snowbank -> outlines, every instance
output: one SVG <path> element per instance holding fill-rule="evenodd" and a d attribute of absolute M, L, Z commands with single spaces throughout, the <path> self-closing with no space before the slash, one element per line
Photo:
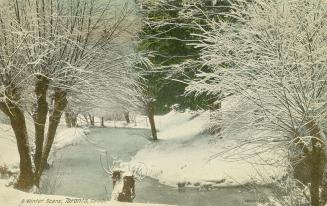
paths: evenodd
<path fill-rule="evenodd" d="M 1 205 L 10 206 L 29 206 L 33 205 L 38 206 L 49 206 L 47 205 L 56 206 L 72 205 L 75 206 L 84 206 L 88 205 L 93 206 L 130 206 L 128 205 L 135 206 L 163 206 L 165 205 L 153 204 L 140 204 L 134 203 L 132 204 L 116 202 L 96 202 L 92 200 L 86 199 L 67 197 L 61 196 L 43 195 L 27 193 L 16 190 L 5 186 L 6 182 L 5 180 L 0 180 L 0 201 Z"/>
<path fill-rule="evenodd" d="M 4 166 L 5 165 L 11 168 L 18 165 L 19 161 L 19 155 L 14 134 L 10 125 L 6 124 L 0 124 L 0 166 Z M 85 141 L 86 135 L 89 131 L 88 129 L 78 128 L 68 128 L 62 125 L 60 125 L 57 132 L 53 146 L 52 150 L 57 150 L 69 145 L 73 145 L 81 143 Z"/>
<path fill-rule="evenodd" d="M 155 116 L 156 128 L 158 131 L 158 137 L 161 139 L 168 139 L 187 138 L 191 137 L 197 134 L 205 129 L 209 119 L 209 112 L 201 112 L 203 113 L 189 111 L 187 110 L 183 113 L 178 112 L 173 110 L 167 114 L 159 116 Z M 106 121 L 104 126 L 115 127 L 141 128 L 150 129 L 150 125 L 146 116 L 138 115 L 136 118 L 136 123 L 132 122 L 128 124 L 124 121 Z M 192 121 L 188 120 L 192 119 Z"/>
<path fill-rule="evenodd" d="M 209 120 L 209 112 L 204 112 L 199 114 L 188 111 L 180 113 L 173 111 L 166 115 L 157 117 L 157 123 L 159 131 L 158 136 L 159 138 L 164 140 L 173 139 L 180 139 L 191 138 L 205 130 Z"/>
<path fill-rule="evenodd" d="M 10 125 L 0 123 L 0 152 L 1 150 L 0 157 L 0 166 L 7 165 L 7 166 L 11 166 L 16 165 L 19 160 L 19 156 L 17 147 L 13 132 Z"/>
<path fill-rule="evenodd" d="M 50 205 L 55 206 L 68 205 L 72 205 L 111 206 L 126 206 L 130 205 L 141 206 L 161 206 L 158 204 L 135 204 L 137 203 L 130 204 L 115 202 L 97 202 L 96 201 L 70 197 L 56 196 L 35 194 L 27 193 L 16 190 L 11 187 L 5 187 L 7 180 L 0 179 L 0 205 L 11 206 L 27 206 L 32 205 L 43 206 Z M 19 161 L 19 156 L 14 135 L 10 125 L 6 124 L 0 124 L 0 166 L 6 165 L 12 170 L 18 167 Z M 78 128 L 68 128 L 61 124 L 58 129 L 53 146 L 53 150 L 57 150 L 69 145 L 73 145 L 81 143 L 85 141 L 86 135 L 89 131 L 88 129 Z"/>
<path fill-rule="evenodd" d="M 55 139 L 53 146 L 53 149 L 60 149 L 67 146 L 79 144 L 85 142 L 86 134 L 90 132 L 89 131 L 87 128 L 71 128 L 61 127 L 57 133 Z"/>
<path fill-rule="evenodd" d="M 151 177 L 158 179 L 161 183 L 173 186 L 183 183 L 187 186 L 195 186 L 201 189 L 206 189 L 214 187 L 229 186 L 250 183 L 266 184 L 284 173 L 284 168 L 280 167 L 276 164 L 276 160 L 277 155 L 276 151 L 270 151 L 264 152 L 259 155 L 253 154 L 260 145 L 252 144 L 247 146 L 239 147 L 240 143 L 238 139 L 220 139 L 212 142 L 212 137 L 203 133 L 209 121 L 209 112 L 196 113 L 188 111 L 184 113 L 180 113 L 173 111 L 165 115 L 155 117 L 158 127 L 158 136 L 160 141 L 149 145 L 137 153 L 130 163 L 135 165 L 141 163 L 146 165 L 146 174 Z M 249 151 L 248 153 L 243 151 Z"/>

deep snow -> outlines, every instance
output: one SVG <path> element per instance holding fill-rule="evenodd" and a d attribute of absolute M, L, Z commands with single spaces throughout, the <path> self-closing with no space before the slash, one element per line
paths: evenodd
<path fill-rule="evenodd" d="M 176 187 L 178 183 L 184 183 L 204 189 L 210 187 L 231 186 L 249 183 L 265 184 L 273 180 L 284 173 L 284 168 L 272 163 L 275 162 L 276 151 L 268 151 L 259 155 L 249 155 L 245 158 L 245 154 L 240 155 L 236 154 L 239 144 L 238 139 L 215 139 L 214 142 L 212 137 L 204 132 L 209 121 L 209 112 L 195 112 L 187 111 L 183 113 L 172 111 L 164 116 L 156 116 L 155 119 L 157 124 L 159 141 L 151 144 L 140 150 L 129 164 L 137 164 L 141 163 L 146 165 L 146 172 L 148 176 L 158 179 L 161 183 Z M 136 127 L 140 128 L 149 128 L 145 117 L 138 116 Z M 127 125 L 123 122 L 116 122 L 116 127 L 120 126 L 135 127 L 134 123 Z M 253 144 L 247 147 L 250 149 L 256 146 Z M 107 122 L 107 124 L 112 126 L 113 122 Z"/>

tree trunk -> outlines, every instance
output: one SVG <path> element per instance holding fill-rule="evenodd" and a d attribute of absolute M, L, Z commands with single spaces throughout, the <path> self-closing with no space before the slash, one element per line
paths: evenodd
<path fill-rule="evenodd" d="M 311 139 L 312 148 L 312 152 L 310 154 L 311 166 L 310 175 L 311 185 L 310 189 L 311 199 L 311 205 L 314 206 L 321 206 L 320 203 L 320 186 L 322 186 L 322 182 L 324 169 L 326 161 L 325 149 L 325 145 L 321 136 L 321 132 L 318 126 L 313 119 L 312 121 L 310 121 L 308 125 L 311 137 L 316 137 Z"/>
<path fill-rule="evenodd" d="M 311 179 L 311 186 L 310 190 L 311 198 L 311 205 L 314 206 L 320 206 L 320 187 L 322 184 L 322 179 L 323 175 L 322 168 L 321 168 L 324 163 L 324 158 L 322 154 L 323 153 L 324 153 L 321 148 L 314 147 L 311 156 L 311 173 L 310 171 Z"/>
<path fill-rule="evenodd" d="M 71 128 L 72 127 L 77 127 L 77 120 L 78 114 L 74 112 L 66 111 L 65 114 L 65 120 L 67 127 Z"/>
<path fill-rule="evenodd" d="M 321 198 L 320 196 L 321 205 L 326 205 L 327 201 L 327 178 L 326 167 L 326 163 L 325 165 L 323 177 L 322 184 Z"/>
<path fill-rule="evenodd" d="M 86 122 L 87 126 L 89 126 L 89 121 L 88 116 L 84 114 L 85 115 L 83 115 Z"/>
<path fill-rule="evenodd" d="M 155 111 L 154 104 L 153 102 L 149 102 L 148 105 L 148 117 L 151 129 L 152 136 L 154 141 L 158 140 L 157 135 L 156 127 L 155 124 L 154 115 Z"/>
<path fill-rule="evenodd" d="M 25 118 L 23 113 L 20 109 L 16 108 L 15 109 L 11 109 L 11 113 L 12 112 L 14 116 L 10 118 L 11 122 L 11 125 L 14 131 L 17 143 L 20 159 L 20 174 L 15 186 L 18 189 L 25 190 L 29 190 L 33 185 L 33 177 L 32 162 L 30 154 L 30 150 L 26 125 Z"/>
<path fill-rule="evenodd" d="M 101 127 L 105 127 L 104 122 L 104 117 L 101 117 Z"/>
<path fill-rule="evenodd" d="M 41 160 L 42 156 L 44 140 L 45 130 L 45 126 L 48 112 L 47 93 L 48 89 L 49 81 L 46 77 L 42 76 L 37 76 L 37 79 L 35 87 L 35 92 L 37 99 L 37 104 L 36 108 L 34 121 L 35 135 L 35 147 L 34 162 L 35 168 L 39 168 Z"/>
<path fill-rule="evenodd" d="M 18 150 L 20 158 L 20 173 L 17 181 L 15 184 L 16 188 L 24 191 L 28 191 L 33 185 L 33 176 L 34 178 L 32 167 L 32 160 L 30 154 L 30 149 L 28 140 L 28 136 L 25 118 L 23 111 L 17 106 L 13 104 L 9 101 L 5 103 L 0 101 L 0 108 L 10 119 L 11 125 L 15 134 Z"/>
<path fill-rule="evenodd" d="M 47 139 L 45 145 L 44 151 L 43 153 L 41 162 L 40 167 L 37 168 L 35 176 L 35 183 L 38 187 L 39 185 L 41 176 L 47 163 L 48 158 L 50 153 L 58 125 L 59 125 L 62 114 L 65 109 L 67 105 L 66 93 L 65 92 L 58 89 L 55 91 L 54 100 L 54 108 L 50 116 L 49 117 L 49 125 L 47 135 Z"/>
<path fill-rule="evenodd" d="M 77 124 L 77 120 L 78 114 L 74 113 L 71 113 L 71 123 L 72 127 L 77 127 L 78 125 Z"/>
<path fill-rule="evenodd" d="M 66 125 L 69 129 L 70 127 L 71 129 L 72 125 L 70 114 L 69 112 L 65 112 L 65 119 Z"/>
<path fill-rule="evenodd" d="M 91 126 L 95 126 L 94 117 L 94 115 L 93 117 L 90 113 L 88 116 L 89 116 L 90 124 Z"/>
<path fill-rule="evenodd" d="M 128 112 L 124 112 L 124 116 L 127 124 L 131 123 L 130 122 L 129 112 L 127 111 Z"/>

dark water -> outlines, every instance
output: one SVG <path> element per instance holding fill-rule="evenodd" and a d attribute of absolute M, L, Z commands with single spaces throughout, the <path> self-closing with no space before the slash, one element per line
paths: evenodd
<path fill-rule="evenodd" d="M 127 161 L 149 142 L 145 137 L 149 131 L 140 129 L 114 128 L 106 128 L 104 129 L 93 129 L 87 140 L 89 142 L 78 145 L 66 147 L 56 153 L 56 160 L 53 166 L 47 173 L 44 178 L 43 185 L 43 193 L 93 199 L 98 200 L 110 200 L 112 189 L 111 179 L 103 169 L 100 160 L 100 155 L 105 154 L 105 150 L 110 155 L 116 156 L 125 161 Z M 198 191 L 195 189 L 188 189 L 184 192 L 179 192 L 176 188 L 163 185 L 151 178 L 146 178 L 136 184 L 136 197 L 134 202 L 141 202 L 169 204 L 191 206 L 225 206 L 254 205 L 257 197 L 255 192 L 241 187 L 223 188 L 210 191 Z"/>

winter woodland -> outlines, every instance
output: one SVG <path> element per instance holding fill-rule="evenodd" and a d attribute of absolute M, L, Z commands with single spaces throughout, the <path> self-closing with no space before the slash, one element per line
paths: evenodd
<path fill-rule="evenodd" d="M 43 205 L 129 205 L 234 206 L 242 205 L 265 206 L 322 206 L 327 204 L 327 9 L 327 0 L 0 0 L 0 202 L 10 206 L 38 204 Z"/>

